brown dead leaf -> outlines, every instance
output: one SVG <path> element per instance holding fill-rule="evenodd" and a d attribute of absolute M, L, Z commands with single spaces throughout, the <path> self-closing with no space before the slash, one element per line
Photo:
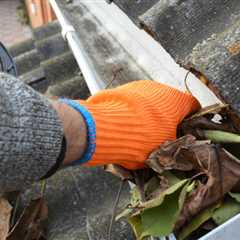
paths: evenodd
<path fill-rule="evenodd" d="M 158 172 L 162 172 L 166 170 L 174 170 L 189 171 L 193 170 L 192 173 L 194 173 L 193 178 L 199 177 L 199 183 L 195 190 L 190 194 L 185 203 L 179 219 L 176 225 L 176 230 L 180 228 L 190 220 L 194 216 L 200 212 L 218 201 L 237 184 L 240 174 L 240 161 L 220 146 L 203 141 L 196 141 L 195 136 L 187 135 L 174 141 L 170 141 L 165 143 L 156 151 L 150 157 L 147 161 L 148 165 Z"/>
<path fill-rule="evenodd" d="M 223 197 L 224 193 L 222 183 L 223 185 L 223 178 L 221 166 L 219 164 L 219 160 L 220 162 L 218 151 L 215 146 L 210 144 L 205 144 L 207 145 L 192 146 L 182 151 L 179 156 L 186 158 L 193 163 L 195 169 L 205 177 L 205 182 L 200 182 L 196 189 L 187 200 L 184 205 L 183 209 L 176 225 L 176 228 L 180 228 L 182 226 L 194 216 L 204 209 Z"/>
<path fill-rule="evenodd" d="M 200 116 L 200 117 L 193 118 L 183 121 L 181 125 L 179 127 L 179 131 L 180 131 L 182 135 L 190 134 L 193 135 L 198 138 L 202 139 L 201 131 L 199 131 L 200 129 L 209 130 L 219 130 L 229 132 L 236 133 L 237 131 L 234 127 L 230 121 L 226 121 L 220 124 L 221 123 L 216 123 L 212 121 L 208 117 L 204 116 Z"/>
<path fill-rule="evenodd" d="M 190 117 L 185 120 L 187 120 L 196 118 L 207 115 L 208 114 L 215 114 L 219 113 L 223 110 L 229 107 L 229 105 L 227 104 L 222 103 L 218 103 L 216 104 L 202 108 L 198 112 L 194 114 Z"/>
<path fill-rule="evenodd" d="M 0 198 L 0 240 L 6 240 L 10 227 L 10 221 L 12 208 L 11 206 L 7 200 L 3 198 Z"/>
<path fill-rule="evenodd" d="M 178 139 L 174 141 L 168 141 L 162 144 L 158 149 L 151 153 L 149 157 L 146 161 L 146 164 L 155 171 L 159 173 L 161 173 L 166 170 L 172 170 L 172 169 L 185 171 L 189 171 L 193 169 L 192 163 L 188 161 L 185 161 L 185 159 L 179 158 L 177 160 L 176 156 L 178 152 L 182 147 L 186 147 L 190 145 L 196 141 L 195 137 L 191 135 L 187 135 Z"/>
<path fill-rule="evenodd" d="M 30 203 L 24 210 L 23 213 L 18 221 L 11 231 L 7 238 L 7 240 L 17 240 L 21 239 L 28 240 L 41 240 L 45 239 L 44 236 L 44 230 L 43 223 L 47 218 L 48 213 L 48 209 L 46 204 L 43 198 L 38 198 L 40 199 L 32 200 Z"/>
<path fill-rule="evenodd" d="M 133 177 L 130 171 L 118 165 L 113 164 L 109 164 L 104 166 L 104 170 L 107 172 L 109 172 L 118 177 L 122 180 L 128 180 L 133 179 Z"/>
<path fill-rule="evenodd" d="M 209 231 L 217 227 L 217 224 L 211 219 L 209 220 L 202 225 L 201 224 L 201 228 L 206 230 Z"/>

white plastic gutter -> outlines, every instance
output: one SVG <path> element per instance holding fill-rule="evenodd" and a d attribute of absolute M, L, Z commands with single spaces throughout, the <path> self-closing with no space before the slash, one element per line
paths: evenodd
<path fill-rule="evenodd" d="M 93 94 L 99 91 L 103 86 L 101 87 L 102 80 L 101 79 L 97 73 L 90 58 L 89 59 L 88 55 L 84 49 L 83 45 L 80 38 L 78 37 L 74 28 L 68 21 L 64 16 L 61 11 L 55 0 L 49 0 L 52 7 L 62 28 L 62 33 L 63 37 L 68 43 L 83 75 L 90 91 Z"/>

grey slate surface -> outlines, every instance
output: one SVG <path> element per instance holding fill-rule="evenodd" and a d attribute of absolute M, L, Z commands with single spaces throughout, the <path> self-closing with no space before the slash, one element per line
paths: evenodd
<path fill-rule="evenodd" d="M 20 75 L 24 74 L 30 70 L 28 69 L 33 69 L 39 67 L 40 65 L 40 58 L 37 48 L 36 50 L 35 48 L 31 50 L 21 54 L 17 56 L 16 56 L 14 60 L 15 60 L 16 66 L 18 70 L 18 74 Z"/>
<path fill-rule="evenodd" d="M 28 39 L 24 41 L 14 45 L 9 49 L 10 51 L 11 56 L 14 57 L 15 57 L 21 54 L 31 50 L 34 49 L 35 45 L 34 47 L 34 41 L 31 37 L 30 39 Z"/>
<path fill-rule="evenodd" d="M 145 71 L 134 61 L 126 51 L 119 43 L 94 16 L 84 4 L 84 1 L 79 0 L 75 0 L 68 4 L 66 4 L 66 0 L 57 0 L 57 3 L 60 7 L 66 19 L 68 19 L 74 27 L 81 40 L 85 50 L 91 59 L 95 68 L 95 70 L 101 78 L 102 82 L 98 85 L 105 87 L 117 86 L 133 80 L 142 79 L 149 79 L 149 77 Z"/>
<path fill-rule="evenodd" d="M 33 31 L 33 36 L 34 37 L 13 46 L 9 49 L 16 63 L 18 71 L 19 78 L 36 90 L 49 95 L 54 95 L 64 97 L 85 99 L 90 94 L 84 79 L 81 76 L 79 68 L 68 46 L 67 42 L 63 40 L 61 33 L 61 28 L 58 22 L 55 21 L 51 23 L 35 29 Z"/>
<path fill-rule="evenodd" d="M 240 0 L 234 0 L 164 0 L 154 1 L 144 0 L 136 1 L 112 0 L 117 5 L 136 23 L 143 28 L 161 44 L 172 56 L 180 65 L 191 67 L 203 73 L 215 87 L 217 87 L 224 99 L 234 107 L 235 111 L 240 115 L 240 96 L 239 92 L 240 84 L 240 79 L 239 75 L 240 69 Z"/>
<path fill-rule="evenodd" d="M 61 32 L 61 27 L 59 23 L 57 22 L 59 21 L 54 21 L 46 25 L 44 25 L 35 29 L 34 30 L 34 36 L 36 40 L 41 40 L 48 37 L 52 36 L 60 32 Z"/>
<path fill-rule="evenodd" d="M 73 78 L 63 82 L 58 82 L 54 85 L 50 86 L 49 87 L 46 93 L 46 94 L 54 96 L 58 96 L 67 97 L 73 99 L 87 99 L 90 95 L 89 91 L 87 87 L 84 79 L 82 75 L 80 74 L 79 74 L 74 77 Z"/>
<path fill-rule="evenodd" d="M 44 38 L 40 40 L 35 43 L 38 50 L 41 54 L 41 61 L 43 61 L 56 56 L 60 54 L 69 50 L 67 42 L 64 41 L 62 37 L 62 35 L 60 32 L 46 38 Z"/>
<path fill-rule="evenodd" d="M 127 13 L 130 18 L 137 24 L 139 24 L 139 21 L 138 16 L 142 15 L 144 13 L 149 9 L 160 0 L 146 0 L 142 1 L 136 0 L 116 0 L 107 0 L 108 2 L 112 2 L 117 3 L 117 4 L 123 11 Z"/>
<path fill-rule="evenodd" d="M 120 180 L 112 175 L 105 172 L 102 168 L 70 167 L 60 171 L 48 180 L 45 195 L 49 208 L 49 212 L 48 223 L 46 224 L 48 240 L 106 240 L 108 235 L 108 230 L 112 213 L 113 205 L 116 199 L 117 192 L 120 184 Z M 135 239 L 129 225 L 124 221 L 120 221 L 113 224 L 111 240 L 133 240 Z M 121 196 L 118 211 L 128 203 L 129 191 L 129 187 L 127 183 L 125 183 Z M 27 201 L 32 198 L 39 196 L 39 186 L 34 185 L 33 188 L 28 190 L 23 197 L 24 201 Z"/>

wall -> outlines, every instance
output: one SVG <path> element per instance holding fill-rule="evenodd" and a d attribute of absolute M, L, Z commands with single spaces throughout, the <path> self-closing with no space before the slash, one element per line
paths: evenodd
<path fill-rule="evenodd" d="M 31 26 L 34 28 L 41 26 L 50 22 L 57 18 L 55 16 L 50 6 L 50 4 L 48 0 L 25 0 L 30 20 Z"/>

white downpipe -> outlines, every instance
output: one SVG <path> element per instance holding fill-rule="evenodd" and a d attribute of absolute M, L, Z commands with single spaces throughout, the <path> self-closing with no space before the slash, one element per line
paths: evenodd
<path fill-rule="evenodd" d="M 68 43 L 77 62 L 79 66 L 87 84 L 91 93 L 93 94 L 99 91 L 103 86 L 101 88 L 101 83 L 102 83 L 101 79 L 95 70 L 95 69 L 92 62 L 89 58 L 85 50 L 81 41 L 77 35 L 75 30 L 73 26 L 69 23 L 62 13 L 57 4 L 55 0 L 50 0 L 50 3 L 53 9 L 62 28 L 62 33 L 63 37 Z"/>

